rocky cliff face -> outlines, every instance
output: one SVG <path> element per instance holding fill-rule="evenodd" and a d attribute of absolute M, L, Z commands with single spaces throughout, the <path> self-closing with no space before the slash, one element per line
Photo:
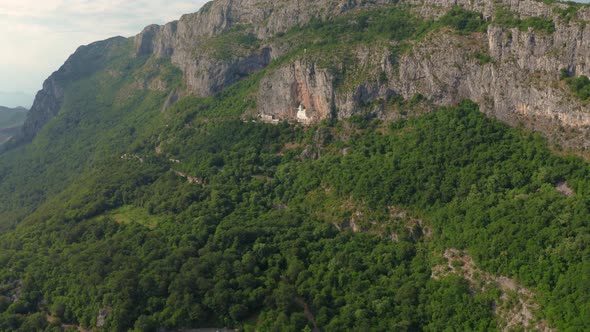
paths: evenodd
<path fill-rule="evenodd" d="M 44 82 L 43 87 L 37 94 L 33 105 L 29 112 L 27 119 L 23 125 L 19 139 L 26 141 L 31 140 L 44 125 L 59 112 L 64 100 L 64 92 L 67 86 L 73 82 L 90 75 L 102 69 L 118 48 L 124 47 L 127 43 L 127 39 L 120 37 L 116 37 L 107 40 L 80 47 L 68 59 L 65 63 Z"/>
<path fill-rule="evenodd" d="M 431 34 L 413 47 L 412 51 L 397 58 L 385 48 L 358 47 L 354 52 L 356 66 L 362 69 L 368 78 L 349 89 L 335 89 L 332 82 L 314 88 L 328 92 L 333 100 L 333 112 L 324 112 L 313 119 L 320 120 L 332 114 L 342 118 L 361 112 L 372 102 L 374 115 L 384 116 L 386 105 L 379 102 L 397 95 L 409 98 L 419 93 L 436 105 L 450 105 L 467 98 L 478 102 L 484 112 L 512 125 L 522 125 L 537 131 L 567 147 L 584 149 L 589 146 L 590 109 L 582 102 L 573 97 L 563 82 L 558 79 L 560 70 L 565 69 L 574 75 L 589 75 L 590 31 L 583 20 L 588 16 L 588 9 L 579 9 L 576 20 L 565 21 L 555 14 L 550 6 L 532 1 L 504 1 L 506 8 L 512 8 L 519 17 L 540 16 L 552 17 L 557 30 L 553 33 L 532 30 L 522 31 L 516 28 L 505 28 L 492 24 L 486 33 L 463 35 L 444 29 Z M 292 94 L 288 94 L 283 87 L 295 85 L 297 81 L 293 75 L 286 75 L 291 64 L 271 75 L 273 84 L 262 84 L 258 107 L 262 114 L 285 107 L 281 102 L 293 102 Z M 434 16 L 458 2 L 439 1 L 432 6 L 421 6 L 413 9 L 425 16 Z M 459 3 L 471 10 L 482 12 L 484 16 L 493 16 L 495 3 L 487 1 Z M 292 113 L 284 113 L 283 117 L 275 112 L 274 118 L 286 117 L 296 120 Z M 290 96 L 281 101 L 268 97 L 272 95 Z M 490 55 L 490 60 L 486 61 L 477 58 L 478 54 Z M 386 74 L 387 80 L 376 79 L 382 73 Z M 304 78 L 311 81 L 311 74 Z"/>
<path fill-rule="evenodd" d="M 206 96 L 219 91 L 224 87 L 255 71 L 260 70 L 269 65 L 271 60 L 282 55 L 282 50 L 268 45 L 246 56 L 234 56 L 223 59 L 217 59 L 202 46 L 208 38 L 231 30 L 239 26 L 246 33 L 252 33 L 256 38 L 263 40 L 298 25 L 303 25 L 315 17 L 322 18 L 341 14 L 356 8 L 391 3 L 389 0 L 374 1 L 370 3 L 358 0 L 329 0 L 317 1 L 309 0 L 287 1 L 257 0 L 220 0 L 208 3 L 197 13 L 185 15 L 179 20 L 162 26 L 150 26 L 135 37 L 136 56 L 154 55 L 160 57 L 170 57 L 171 61 L 183 71 L 189 92 L 198 96 Z"/>
<path fill-rule="evenodd" d="M 499 5 L 509 9 L 521 18 L 536 16 L 553 18 L 558 31 L 549 35 L 533 31 L 508 30 L 492 25 L 487 33 L 476 36 L 458 36 L 450 32 L 434 36 L 416 46 L 415 50 L 403 58 L 392 61 L 387 51 L 377 50 L 376 56 L 359 49 L 356 55 L 361 64 L 378 68 L 388 74 L 387 83 L 361 82 L 354 91 L 334 92 L 333 75 L 311 63 L 304 64 L 297 60 L 276 71 L 263 81 L 259 95 L 259 114 L 269 120 L 284 119 L 302 120 L 296 117 L 299 104 L 317 120 L 330 116 L 338 109 L 337 116 L 346 117 L 358 111 L 362 105 L 394 95 L 411 96 L 416 93 L 421 93 L 436 104 L 450 104 L 466 97 L 480 102 L 486 112 L 509 123 L 528 122 L 532 119 L 546 119 L 533 126 L 537 129 L 561 125 L 579 128 L 590 122 L 582 105 L 563 95 L 563 88 L 544 85 L 544 79 L 556 80 L 560 69 L 565 68 L 575 74 L 587 74 L 589 59 L 588 29 L 583 24 L 562 22 L 553 8 L 567 8 L 565 4 L 548 4 L 531 0 L 518 1 L 510 0 L 497 1 L 439 0 L 420 1 L 408 0 L 401 2 L 423 17 L 436 18 L 456 4 L 481 13 L 485 19 L 492 19 Z M 198 46 L 202 40 L 229 30 L 238 25 L 242 26 L 262 40 L 318 17 L 334 16 L 362 7 L 385 5 L 392 1 L 348 1 L 332 0 L 318 1 L 220 0 L 208 4 L 198 13 L 183 16 L 179 21 L 162 26 L 150 26 L 135 38 L 136 54 L 167 57 L 184 72 L 189 94 L 204 96 L 212 94 L 255 71 L 265 68 L 273 58 L 281 56 L 285 52 L 270 43 L 249 55 L 219 60 Z M 490 64 L 480 64 L 472 58 L 475 51 L 490 54 L 495 62 Z M 590 10 L 578 9 L 577 19 L 583 20 L 590 16 Z M 536 77 L 537 84 L 529 77 Z"/>
<path fill-rule="evenodd" d="M 587 136 L 590 125 L 590 110 L 585 104 L 573 97 L 564 83 L 559 80 L 559 71 L 565 68 L 576 74 L 587 74 L 588 51 L 584 36 L 588 29 L 574 26 L 560 27 L 555 34 L 539 33 L 531 30 L 523 32 L 517 29 L 506 29 L 491 25 L 487 32 L 464 36 L 449 30 L 436 32 L 414 46 L 411 52 L 397 58 L 386 48 L 359 46 L 354 52 L 356 66 L 363 69 L 367 79 L 348 88 L 335 88 L 332 76 L 325 68 L 318 68 L 313 63 L 305 65 L 315 70 L 294 70 L 301 67 L 301 63 L 296 61 L 276 71 L 263 81 L 258 102 L 260 114 L 271 114 L 273 119 L 290 119 L 298 121 L 293 111 L 299 103 L 311 110 L 319 109 L 294 92 L 298 86 L 304 86 L 303 91 L 312 91 L 312 95 L 324 94 L 321 111 L 314 114 L 313 121 L 319 121 L 333 115 L 343 118 L 366 111 L 366 105 L 373 104 L 372 112 L 376 116 L 385 116 L 387 109 L 385 101 L 398 94 L 407 100 L 419 93 L 434 105 L 452 105 L 463 99 L 470 99 L 478 102 L 485 113 L 512 125 L 522 125 L 540 132 L 566 146 L 577 147 L 590 145 Z M 476 54 L 489 54 L 491 58 L 483 63 Z M 386 74 L 387 80 L 376 79 L 382 73 Z M 322 80 L 317 80 L 317 73 L 321 73 Z"/>
<path fill-rule="evenodd" d="M 153 25 L 146 28 L 135 38 L 136 51 L 138 55 L 153 54 L 160 56 L 167 56 L 196 47 L 200 39 L 217 35 L 228 30 L 237 25 L 245 25 L 255 33 L 258 38 L 263 39 L 270 37 L 280 32 L 284 32 L 295 26 L 305 24 L 313 18 L 325 18 L 341 14 L 357 8 L 365 8 L 398 2 L 391 0 L 376 0 L 372 1 L 354 0 L 307 0 L 285 1 L 261 0 L 216 0 L 208 3 L 197 13 L 184 15 L 179 21 L 175 21 L 162 26 Z"/>
<path fill-rule="evenodd" d="M 548 137 L 554 136 L 559 129 L 566 127 L 582 130 L 590 123 L 588 111 L 581 102 L 572 97 L 557 76 L 561 68 L 569 68 L 576 65 L 557 55 L 555 49 L 563 49 L 563 43 L 558 34 L 548 35 L 531 31 L 521 32 L 517 29 L 503 29 L 496 26 L 490 26 L 487 34 L 473 35 L 467 38 L 449 32 L 432 36 L 416 47 L 412 53 L 400 60 L 399 81 L 393 88 L 406 98 L 419 92 L 438 105 L 451 104 L 465 98 L 478 102 L 484 112 L 512 125 L 522 124 L 532 129 L 543 132 Z M 560 143 L 572 146 L 579 144 L 584 135 L 560 139 Z M 492 60 L 488 63 L 482 63 L 473 56 L 480 52 L 490 53 Z M 583 61 L 583 56 L 574 61 Z"/>
<path fill-rule="evenodd" d="M 402 0 L 402 2 L 414 7 L 414 11 L 421 14 L 424 17 L 436 17 L 441 15 L 447 10 L 455 6 L 460 6 L 467 9 L 481 13 L 486 18 L 491 18 L 495 15 L 496 9 L 500 6 L 504 7 L 515 13 L 522 18 L 537 16 L 538 17 L 552 17 L 554 13 L 553 7 L 567 8 L 567 5 L 558 3 L 554 4 L 547 4 L 541 1 L 531 0 L 439 0 Z M 584 10 L 585 14 L 589 11 Z"/>
<path fill-rule="evenodd" d="M 584 21 L 590 20 L 590 8 L 580 8 L 567 20 L 559 15 L 557 9 L 568 8 L 566 4 L 548 4 L 532 0 L 409 0 L 399 1 L 325 0 L 319 1 L 219 0 L 208 3 L 197 13 L 185 15 L 179 20 L 162 26 L 150 25 L 134 38 L 134 56 L 168 58 L 184 75 L 185 90 L 174 95 L 209 96 L 253 73 L 267 68 L 274 59 L 278 59 L 289 51 L 289 46 L 275 44 L 273 36 L 308 22 L 314 17 L 325 18 L 364 8 L 398 3 L 425 18 L 437 18 L 456 5 L 481 13 L 485 19 L 493 19 L 499 6 L 510 10 L 519 18 L 538 16 L 552 18 L 557 29 L 554 33 L 504 28 L 491 24 L 486 33 L 463 35 L 444 29 L 431 34 L 402 56 L 396 56 L 387 47 L 359 46 L 352 51 L 355 65 L 365 78 L 352 82 L 336 82 L 336 75 L 313 59 L 299 57 L 272 71 L 262 79 L 258 96 L 258 117 L 273 123 L 282 119 L 311 123 L 333 116 L 344 118 L 363 111 L 369 104 L 377 117 L 387 113 L 386 101 L 393 96 L 408 98 L 420 93 L 435 105 L 453 104 L 465 98 L 477 101 L 486 113 L 512 125 L 523 124 L 569 146 L 590 145 L 585 136 L 590 120 L 589 109 L 569 94 L 568 90 L 558 78 L 560 70 L 565 69 L 574 75 L 590 75 L 590 29 Z M 58 111 L 63 101 L 63 90 L 66 83 L 84 74 L 86 58 L 101 58 L 94 50 L 106 45 L 99 44 L 78 50 L 61 69 L 48 79 L 39 93 L 23 131 L 25 137 L 29 138 Z M 255 38 L 255 46 L 221 56 L 209 46 L 217 37 L 230 33 Z M 478 61 L 477 54 L 489 55 L 491 61 Z"/>
<path fill-rule="evenodd" d="M 332 116 L 334 99 L 333 78 L 325 69 L 316 68 L 315 64 L 298 60 L 293 63 L 279 69 L 263 79 L 260 85 L 258 115 L 262 120 L 271 122 L 292 119 L 305 124 L 315 122 Z"/>

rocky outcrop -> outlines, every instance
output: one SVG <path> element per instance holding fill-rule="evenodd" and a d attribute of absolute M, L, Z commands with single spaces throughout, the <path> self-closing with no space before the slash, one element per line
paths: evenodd
<path fill-rule="evenodd" d="M 195 48 L 201 39 L 217 35 L 237 25 L 245 26 L 254 33 L 260 39 L 268 38 L 280 32 L 284 32 L 295 26 L 305 24 L 313 18 L 325 18 L 341 14 L 357 8 L 388 4 L 397 2 L 392 0 L 377 0 L 373 1 L 353 0 L 324 0 L 320 1 L 312 0 L 282 1 L 266 0 L 216 0 L 208 3 L 196 13 L 183 15 L 179 21 L 172 22 L 160 27 L 152 25 L 144 29 L 144 31 L 135 37 L 135 47 L 137 55 L 154 54 L 158 56 L 167 56 Z"/>
<path fill-rule="evenodd" d="M 400 59 L 399 68 L 399 83 L 395 83 L 390 87 L 407 98 L 419 92 L 438 105 L 452 104 L 463 98 L 471 99 L 479 103 L 483 111 L 492 116 L 512 125 L 522 124 L 552 138 L 562 127 L 586 132 L 590 123 L 590 109 L 572 96 L 558 77 L 560 70 L 565 68 L 576 75 L 588 73 L 589 44 L 583 38 L 590 30 L 581 26 L 558 26 L 555 33 L 547 34 L 530 30 L 523 32 L 515 28 L 507 29 L 491 25 L 486 34 L 476 34 L 465 37 L 450 32 L 434 34 L 421 43 L 407 56 Z M 568 146 L 589 145 L 582 134 L 574 137 L 559 137 L 558 142 Z M 473 55 L 478 53 L 489 54 L 492 58 L 484 64 Z"/>
<path fill-rule="evenodd" d="M 303 61 L 295 61 L 294 63 L 277 70 L 263 79 L 260 85 L 260 90 L 258 98 L 258 116 L 262 121 L 270 122 L 293 119 L 302 123 L 307 124 L 330 117 L 333 110 L 334 99 L 333 78 L 325 69 L 316 68 L 316 64 Z"/>
<path fill-rule="evenodd" d="M 585 132 L 590 123 L 587 107 L 567 94 L 567 90 L 558 80 L 559 71 L 564 68 L 573 75 L 590 74 L 590 28 L 582 21 L 590 18 L 590 8 L 579 8 L 566 21 L 556 9 L 568 7 L 560 3 L 550 4 L 533 0 L 374 0 L 309 0 L 287 1 L 257 0 L 217 0 L 207 4 L 199 11 L 162 26 L 154 25 L 148 26 L 134 38 L 134 56 L 167 58 L 183 72 L 184 85 L 181 90 L 172 92 L 163 109 L 167 107 L 182 95 L 209 96 L 253 73 L 267 68 L 273 59 L 277 59 L 289 51 L 289 45 L 280 45 L 271 37 L 316 18 L 328 18 L 364 8 L 394 4 L 405 7 L 426 18 L 436 18 L 455 5 L 482 13 L 483 19 L 493 19 L 499 5 L 510 10 L 519 18 L 538 16 L 552 18 L 556 24 L 556 32 L 549 34 L 532 30 L 524 31 L 491 25 L 486 33 L 463 35 L 443 30 L 432 34 L 401 56 L 394 55 L 387 46 L 363 45 L 353 50 L 356 68 L 346 68 L 347 76 L 343 82 L 337 71 L 341 59 L 333 58 L 331 69 L 323 68 L 317 58 L 301 57 L 273 70 L 261 81 L 257 113 L 264 121 L 275 122 L 285 119 L 309 124 L 333 116 L 345 118 L 366 110 L 369 104 L 375 116 L 387 117 L 387 100 L 394 96 L 409 98 L 419 93 L 436 105 L 449 105 L 466 98 L 479 102 L 484 112 L 513 125 L 522 123 L 549 136 L 555 135 L 556 128 L 566 127 Z M 109 45 L 123 42 L 118 38 L 81 48 L 55 73 L 48 79 L 39 93 L 23 130 L 23 136 L 29 140 L 61 107 L 65 88 L 68 83 L 97 70 L 108 56 Z M 253 36 L 258 42 L 252 47 L 233 53 L 229 45 L 218 45 L 224 52 L 221 57 L 211 45 L 223 33 Z M 168 90 L 166 86 L 156 79 L 148 82 L 139 82 L 138 87 L 160 91 Z M 569 146 L 590 145 L 581 134 L 563 141 Z M 489 56 L 492 61 L 482 61 L 477 54 Z M 355 70 L 360 72 L 353 79 L 350 74 Z"/>
<path fill-rule="evenodd" d="M 448 9 L 454 6 L 460 6 L 470 10 L 482 13 L 484 18 L 489 19 L 494 16 L 498 6 L 502 6 L 516 14 L 519 18 L 524 18 L 536 16 L 541 17 L 552 17 L 554 13 L 553 7 L 567 8 L 567 5 L 558 3 L 548 4 L 542 1 L 532 0 L 404 0 L 399 1 L 414 7 L 414 11 L 424 17 L 429 18 L 437 17 L 441 15 Z"/>
<path fill-rule="evenodd" d="M 159 56 L 166 56 L 195 47 L 201 39 L 225 32 L 237 25 L 245 26 L 261 39 L 266 39 L 296 26 L 304 25 L 314 18 L 324 19 L 340 15 L 354 10 L 392 4 L 406 5 L 424 17 L 432 18 L 443 14 L 445 10 L 457 5 L 483 14 L 485 18 L 493 17 L 498 6 L 504 6 L 523 18 L 535 16 L 550 17 L 555 15 L 553 7 L 567 8 L 567 4 L 547 4 L 541 1 L 531 0 L 404 0 L 399 1 L 393 0 L 308 0 L 286 1 L 262 0 L 216 0 L 208 3 L 195 13 L 183 15 L 181 19 L 162 26 L 152 25 L 145 28 L 135 39 L 135 48 L 138 55 L 155 54 Z M 585 18 L 590 15 L 590 9 L 579 9 L 578 17 Z"/>
<path fill-rule="evenodd" d="M 257 51 L 246 57 L 235 56 L 217 62 L 202 46 L 204 40 L 239 27 L 246 33 L 252 33 L 258 38 L 263 40 L 288 30 L 293 27 L 303 25 L 315 18 L 323 19 L 344 14 L 353 10 L 397 3 L 408 6 L 419 15 L 429 18 L 440 16 L 449 8 L 458 5 L 480 12 L 487 18 L 492 18 L 498 5 L 502 5 L 514 11 L 519 17 L 540 16 L 553 16 L 553 6 L 566 6 L 561 4 L 549 5 L 533 0 L 505 0 L 501 2 L 490 0 L 473 1 L 469 0 L 407 0 L 403 1 L 383 0 L 366 1 L 362 0 L 324 0 L 320 1 L 310 0 L 286 1 L 262 0 L 218 0 L 207 3 L 198 13 L 184 15 L 181 19 L 162 26 L 152 25 L 147 27 L 135 37 L 135 52 L 137 56 L 147 56 L 170 57 L 173 64 L 183 70 L 190 94 L 205 96 L 215 92 L 251 71 L 258 70 L 268 64 L 268 56 L 275 58 L 281 55 L 281 51 L 268 46 L 265 52 Z M 256 66 L 247 66 L 247 70 L 235 70 L 253 62 Z M 585 11 L 580 11 L 579 16 L 584 16 Z"/>
<path fill-rule="evenodd" d="M 315 17 L 324 18 L 334 15 L 338 15 L 356 8 L 391 3 L 389 0 L 374 1 L 370 3 L 358 0 L 333 0 L 315 1 L 309 0 L 289 1 L 255 0 L 221 0 L 208 3 L 197 13 L 184 15 L 180 20 L 161 26 L 149 26 L 135 37 L 135 56 L 147 56 L 170 57 L 172 63 L 183 71 L 189 94 L 200 96 L 207 96 L 214 93 L 248 75 L 269 65 L 271 60 L 283 54 L 283 50 L 267 45 L 245 56 L 235 55 L 222 59 L 218 59 L 203 47 L 207 39 L 239 26 L 246 33 L 251 33 L 259 39 L 263 40 L 298 25 L 305 24 Z"/>
<path fill-rule="evenodd" d="M 352 52 L 355 58 L 354 68 L 346 68 L 351 73 L 345 78 L 353 82 L 335 82 L 331 73 L 325 69 L 314 66 L 314 73 L 322 73 L 321 80 L 314 80 L 309 70 L 298 70 L 309 84 L 303 84 L 315 95 L 324 94 L 324 104 L 332 102 L 336 117 L 343 118 L 367 111 L 367 105 L 371 105 L 373 116 L 387 117 L 386 101 L 397 94 L 408 100 L 419 93 L 434 105 L 453 105 L 464 99 L 470 99 L 479 103 L 483 111 L 493 117 L 512 125 L 522 125 L 542 133 L 567 147 L 589 146 L 586 136 L 590 126 L 590 110 L 585 104 L 573 97 L 559 77 L 560 70 L 565 69 L 575 75 L 588 74 L 590 59 L 589 29 L 582 25 L 557 25 L 556 32 L 551 34 L 531 30 L 523 31 L 490 25 L 487 32 L 463 35 L 450 30 L 440 30 L 432 33 L 416 45 L 406 54 L 396 57 L 388 48 L 379 46 L 359 46 Z M 258 102 L 259 114 L 271 114 L 273 119 L 284 119 L 297 120 L 294 111 L 299 103 L 313 110 L 292 92 L 300 80 L 294 74 L 301 65 L 301 61 L 295 61 L 269 75 L 261 84 Z M 332 112 L 319 112 L 313 121 L 321 120 L 331 116 Z M 564 130 L 576 130 L 577 135 L 563 135 Z M 357 77 L 366 77 L 357 82 Z M 386 79 L 377 79 L 384 75 Z"/>
<path fill-rule="evenodd" d="M 172 57 L 173 63 L 180 67 L 184 73 L 185 82 L 191 94 L 203 97 L 213 94 L 253 73 L 262 70 L 271 63 L 271 48 L 264 48 L 248 56 L 236 58 L 230 60 L 216 59 L 209 54 L 204 54 L 194 59 L 186 59 L 183 54 L 178 54 Z"/>
<path fill-rule="evenodd" d="M 584 127 L 590 124 L 590 120 L 580 103 L 563 96 L 563 88 L 544 85 L 545 78 L 556 82 L 560 69 L 565 68 L 575 75 L 588 73 L 590 30 L 583 24 L 569 23 L 562 20 L 554 8 L 566 8 L 565 4 L 549 4 L 532 0 L 473 1 L 469 0 L 406 0 L 399 2 L 425 18 L 436 18 L 452 7 L 458 5 L 481 13 L 485 19 L 493 19 L 499 5 L 510 10 L 519 18 L 537 16 L 553 18 L 558 30 L 552 34 L 501 28 L 491 24 L 487 34 L 461 36 L 448 32 L 436 35 L 416 46 L 413 52 L 396 60 L 386 49 L 357 49 L 356 54 L 360 66 L 378 69 L 368 74 L 372 79 L 358 82 L 353 89 L 340 89 L 333 83 L 335 75 L 311 61 L 297 60 L 274 71 L 262 80 L 258 101 L 258 116 L 266 122 L 276 122 L 285 119 L 310 123 L 332 116 L 343 118 L 353 115 L 366 105 L 398 95 L 409 98 L 419 92 L 437 105 L 453 104 L 466 97 L 479 102 L 485 112 L 511 124 L 528 122 L 532 128 L 549 134 L 558 126 Z M 339 15 L 359 8 L 390 4 L 394 1 L 305 0 L 282 2 L 266 0 L 220 0 L 209 3 L 196 13 L 183 16 L 180 20 L 161 26 L 149 26 L 135 38 L 136 56 L 152 55 L 168 58 L 183 71 L 188 94 L 203 96 L 210 95 L 254 72 L 263 69 L 287 51 L 269 43 L 264 45 L 264 39 L 307 22 L 315 17 L 322 18 Z M 238 27 L 262 40 L 264 46 L 248 55 L 234 56 L 224 59 L 217 59 L 202 46 L 207 39 Z M 493 59 L 493 63 L 480 63 L 472 56 L 476 53 L 489 54 Z M 581 7 L 576 14 L 576 19 L 581 20 L 589 16 L 590 10 Z M 382 73 L 387 74 L 387 82 L 380 82 L 373 78 Z M 382 116 L 386 107 L 377 105 L 374 111 Z"/>
<path fill-rule="evenodd" d="M 537 302 L 536 295 L 530 290 L 519 284 L 517 280 L 512 279 L 505 276 L 499 276 L 493 275 L 484 271 L 479 268 L 473 259 L 467 252 L 454 249 L 446 249 L 443 255 L 444 260 L 447 260 L 445 264 L 437 265 L 432 268 L 432 273 L 431 277 L 437 281 L 450 275 L 456 275 L 461 277 L 468 282 L 471 290 L 475 293 L 483 293 L 493 291 L 499 295 L 494 299 L 493 310 L 499 320 L 501 331 L 512 331 L 516 330 L 553 332 L 558 330 L 551 327 L 547 321 L 539 319 L 537 314 L 540 310 L 540 306 Z"/>
<path fill-rule="evenodd" d="M 105 326 L 106 321 L 108 317 L 112 312 L 112 308 L 108 307 L 104 307 L 106 308 L 101 308 L 98 313 L 98 315 L 96 319 L 96 326 L 100 328 Z"/>
<path fill-rule="evenodd" d="M 54 116 L 57 114 L 63 102 L 64 94 L 64 90 L 63 83 L 53 75 L 45 81 L 42 89 L 37 94 L 33 105 L 30 111 L 29 115 L 22 128 L 22 138 L 25 140 L 31 140 L 41 128 L 46 123 Z"/>
<path fill-rule="evenodd" d="M 78 80 L 89 76 L 102 69 L 117 49 L 127 44 L 128 40 L 122 37 L 116 37 L 107 40 L 80 47 L 70 56 L 66 62 L 43 83 L 43 87 L 37 94 L 33 105 L 29 112 L 27 119 L 23 125 L 19 140 L 30 141 L 43 126 L 46 123 L 57 114 L 62 106 L 64 99 L 64 92 L 68 85 Z"/>

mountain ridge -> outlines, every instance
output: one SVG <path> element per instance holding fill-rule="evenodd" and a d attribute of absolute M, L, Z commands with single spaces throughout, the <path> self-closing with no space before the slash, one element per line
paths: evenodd
<path fill-rule="evenodd" d="M 165 26 L 150 26 L 134 38 L 118 37 L 79 48 L 44 84 L 20 139 L 0 155 L 0 331 L 59 331 L 73 328 L 103 331 L 179 331 L 217 325 L 248 331 L 357 330 L 533 330 L 576 329 L 589 323 L 589 258 L 590 166 L 570 153 L 552 154 L 548 141 L 583 155 L 586 109 L 590 95 L 590 79 L 585 76 L 585 7 L 546 2 L 436 1 L 289 1 L 221 0 Z"/>
<path fill-rule="evenodd" d="M 23 92 L 0 91 L 0 103 L 4 104 L 9 106 L 7 107 L 21 107 L 30 108 L 34 100 L 34 96 Z"/>
<path fill-rule="evenodd" d="M 22 106 L 10 107 L 0 106 L 0 111 L 16 111 L 25 112 L 29 110 Z"/>
<path fill-rule="evenodd" d="M 287 7 L 271 2 L 264 5 L 258 1 L 211 1 L 197 13 L 184 15 L 181 19 L 162 26 L 150 25 L 133 38 L 135 57 L 153 56 L 169 60 L 183 72 L 184 88 L 170 91 L 171 101 L 186 96 L 207 97 L 254 73 L 269 67 L 271 63 L 292 52 L 297 45 L 285 46 L 278 35 L 313 19 L 342 16 L 350 12 L 386 6 L 400 6 L 423 18 L 437 18 L 456 6 L 481 13 L 483 22 L 492 22 L 482 35 L 456 36 L 452 33 L 415 43 L 412 51 L 397 56 L 389 50 L 392 45 L 383 45 L 383 49 L 373 49 L 371 59 L 363 55 L 369 50 L 351 49 L 361 67 L 375 68 L 368 75 L 386 75 L 387 82 L 359 82 L 355 91 L 337 93 L 324 102 L 332 109 L 315 109 L 315 105 L 302 105 L 317 121 L 330 116 L 347 117 L 358 112 L 362 105 L 388 99 L 396 94 L 408 99 L 419 93 L 437 105 L 453 104 L 464 98 L 475 100 L 482 105 L 482 111 L 512 125 L 524 124 L 528 128 L 540 132 L 557 144 L 569 149 L 588 146 L 586 125 L 590 123 L 587 106 L 567 94 L 559 84 L 560 69 L 574 76 L 589 74 L 588 68 L 590 49 L 584 22 L 590 17 L 589 7 L 532 1 L 463 1 L 389 2 L 313 1 L 309 3 L 290 2 Z M 53 79 L 47 81 L 48 86 L 41 90 L 29 120 L 23 128 L 23 137 L 28 140 L 59 108 L 61 98 L 59 88 L 52 86 Z M 260 90 L 258 117 L 297 120 L 294 110 L 302 103 L 302 91 L 298 92 L 284 103 L 265 105 L 269 101 Z M 555 26 L 555 31 L 548 34 L 530 27 L 510 27 L 531 17 L 544 17 Z M 225 45 L 230 49 L 228 55 L 219 55 L 220 50 L 208 48 L 207 43 L 213 44 L 225 35 L 248 39 L 248 44 Z M 336 87 L 328 79 L 319 89 L 329 93 Z M 536 84 L 528 78 L 541 75 L 536 81 L 550 80 L 554 85 Z M 457 43 L 476 46 L 469 51 L 456 47 Z M 473 58 L 474 54 L 488 57 L 485 63 Z M 300 83 L 291 80 L 277 84 L 286 86 Z M 559 128 L 579 135 L 562 135 Z M 321 71 L 328 69 L 309 63 Z M 378 114 L 384 110 L 382 106 L 374 112 Z M 336 73 L 327 73 L 334 80 Z M 447 43 L 443 48 L 434 45 Z M 310 86 L 301 86 L 308 92 Z"/>
<path fill-rule="evenodd" d="M 16 135 L 18 135 L 20 128 L 24 122 L 26 118 L 28 110 L 23 107 L 13 107 L 15 108 L 0 106 L 0 145 L 4 144 L 10 140 Z"/>

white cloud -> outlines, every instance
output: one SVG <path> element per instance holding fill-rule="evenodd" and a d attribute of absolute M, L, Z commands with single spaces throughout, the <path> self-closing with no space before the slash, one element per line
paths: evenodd
<path fill-rule="evenodd" d="M 4 48 L 0 55 L 0 78 L 0 91 L 23 91 L 32 95 L 41 87 L 43 80 L 59 67 L 78 46 L 118 35 L 132 36 L 140 32 L 143 27 L 153 23 L 161 24 L 177 19 L 183 14 L 197 11 L 207 0 L 34 0 L 0 0 L 0 43 Z"/>
<path fill-rule="evenodd" d="M 37 16 L 44 15 L 57 9 L 62 2 L 62 0 L 45 0 L 41 1 L 35 0 L 0 0 L 0 15 L 6 15 L 14 17 L 33 16 Z"/>

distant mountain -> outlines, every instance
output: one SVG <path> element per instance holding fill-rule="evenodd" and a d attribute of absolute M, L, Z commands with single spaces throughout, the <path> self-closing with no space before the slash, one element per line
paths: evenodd
<path fill-rule="evenodd" d="M 12 137 L 17 133 L 24 122 L 26 118 L 28 110 L 23 107 L 10 108 L 8 107 L 0 106 L 0 144 L 2 144 Z"/>
<path fill-rule="evenodd" d="M 29 108 L 33 105 L 34 96 L 23 92 L 12 92 L 0 91 L 0 105 L 4 105 L 8 107 L 19 107 L 17 106 Z"/>

